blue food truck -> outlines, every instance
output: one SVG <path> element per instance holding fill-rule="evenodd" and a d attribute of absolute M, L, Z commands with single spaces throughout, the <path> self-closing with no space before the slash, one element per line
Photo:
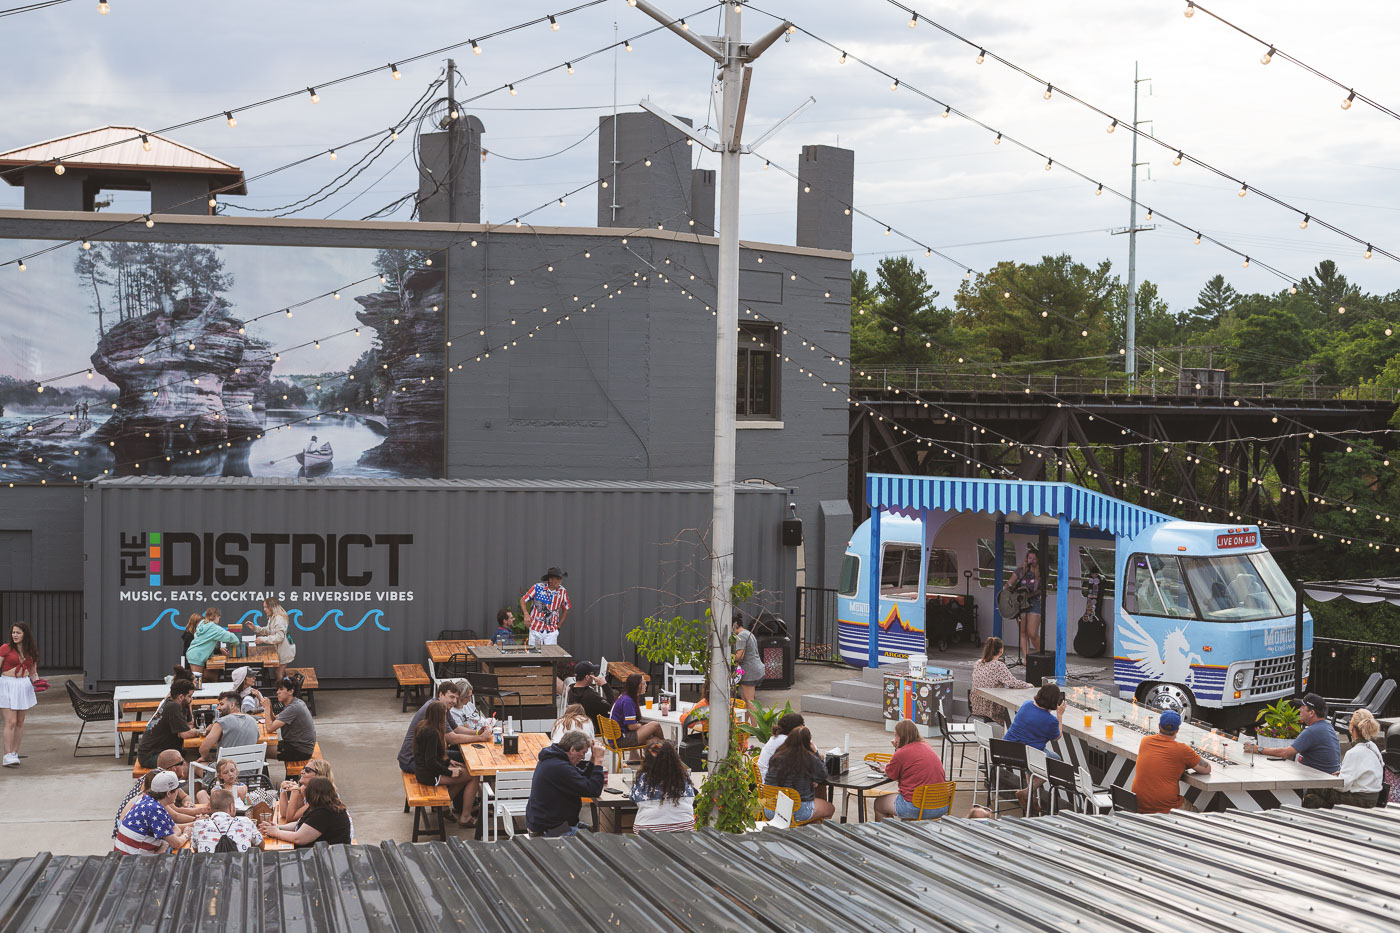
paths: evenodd
<path fill-rule="evenodd" d="M 847 547 L 836 598 L 841 659 L 855 666 L 873 666 L 936 650 L 949 636 L 929 623 L 955 599 L 966 613 L 973 640 L 982 633 L 1002 635 L 1002 618 L 995 605 L 1028 548 L 1048 539 L 1048 552 L 1039 559 L 1046 575 L 1046 650 L 1055 652 L 1055 675 L 1064 682 L 1069 647 L 1094 619 L 1085 609 L 1101 606 L 1102 633 L 1120 695 L 1156 707 L 1217 720 L 1239 721 L 1263 703 L 1291 695 L 1294 687 L 1296 593 L 1261 540 L 1257 526 L 1188 522 L 1068 483 L 874 475 L 867 478 L 872 518 L 858 526 Z M 1311 616 L 1303 612 L 1303 676 L 1309 673 L 1313 628 Z M 1018 643 L 1014 624 L 1004 636 L 1013 654 Z"/>

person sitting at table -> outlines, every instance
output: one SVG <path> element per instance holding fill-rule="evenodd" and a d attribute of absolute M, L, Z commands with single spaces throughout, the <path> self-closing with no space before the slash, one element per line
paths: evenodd
<path fill-rule="evenodd" d="M 1061 758 L 1059 754 L 1048 743 L 1059 740 L 1066 701 L 1058 685 L 1051 683 L 1040 687 L 1033 699 L 1025 701 L 1019 708 L 1014 719 L 1004 735 L 1005 740 L 1017 742 L 1044 751 L 1047 757 Z M 1030 787 L 1017 790 L 1016 795 L 1025 813 L 1030 814 L 1029 794 L 1044 782 L 1039 778 L 1033 778 Z"/>
<path fill-rule="evenodd" d="M 515 645 L 515 634 L 513 628 L 514 617 L 510 609 L 504 608 L 499 610 L 496 616 L 497 628 L 492 639 L 495 645 Z"/>
<path fill-rule="evenodd" d="M 310 759 L 306 764 L 296 780 L 284 780 L 279 787 L 278 801 L 274 810 L 277 823 L 282 824 L 294 823 L 300 820 L 308 806 L 305 797 L 305 787 L 313 778 L 322 777 L 336 784 L 330 764 L 322 759 Z"/>
<path fill-rule="evenodd" d="M 1343 781 L 1342 788 L 1323 788 L 1308 790 L 1301 804 L 1306 808 L 1329 808 L 1339 805 L 1349 805 L 1370 808 L 1377 806 L 1379 794 L 1384 784 L 1384 759 L 1374 740 L 1380 734 L 1380 725 L 1369 710 L 1362 708 L 1354 711 L 1349 721 L 1349 731 L 1352 743 L 1341 763 L 1339 775 Z"/>
<path fill-rule="evenodd" d="M 651 738 L 661 738 L 662 727 L 659 722 L 642 722 L 640 716 L 641 696 L 643 680 L 643 675 L 635 672 L 627 678 L 623 692 L 617 698 L 611 711 L 610 718 L 619 725 L 621 735 L 618 741 L 619 747 L 630 748 L 642 746 Z"/>
<path fill-rule="evenodd" d="M 758 757 L 757 765 L 761 781 L 766 782 L 767 773 L 772 757 L 785 742 L 788 734 L 793 730 L 806 724 L 801 713 L 789 712 L 780 717 L 774 727 L 770 737 L 763 746 Z"/>
<path fill-rule="evenodd" d="M 445 680 L 438 683 L 436 697 L 425 702 L 415 713 L 409 723 L 398 754 L 396 758 L 402 773 L 414 773 L 415 769 L 413 751 L 413 742 L 417 729 L 432 704 L 438 704 L 448 708 L 456 708 L 460 695 L 460 689 L 456 681 Z M 453 741 L 449 735 L 449 744 L 462 744 Z"/>
<path fill-rule="evenodd" d="M 223 839 L 227 838 L 232 846 L 222 850 L 244 852 L 251 848 L 262 848 L 264 840 L 256 825 L 247 817 L 236 814 L 235 795 L 227 790 L 219 787 L 210 796 L 211 812 L 209 816 L 196 821 L 190 829 L 191 848 L 196 852 L 211 853 L 218 851 Z"/>
<path fill-rule="evenodd" d="M 174 850 L 183 846 L 187 838 L 184 832 L 177 828 L 165 805 L 172 800 L 180 784 L 180 778 L 172 772 L 165 771 L 154 775 L 148 791 L 140 797 L 120 820 L 113 848 L 115 852 L 128 855 L 151 856 L 165 850 Z"/>
<path fill-rule="evenodd" d="M 427 787 L 440 786 L 448 790 L 453 805 L 445 816 L 451 822 L 459 822 L 465 827 L 472 827 L 476 825 L 468 804 L 464 814 L 461 796 L 467 786 L 472 784 L 474 800 L 476 779 L 468 772 L 463 764 L 452 762 L 447 756 L 447 710 L 444 704 L 438 703 L 429 706 L 414 735 L 413 749 L 416 781 Z"/>
<path fill-rule="evenodd" d="M 652 739 L 643 748 L 641 765 L 632 783 L 629 798 L 639 807 L 633 825 L 634 832 L 673 832 L 694 830 L 693 804 L 696 792 L 688 769 L 681 760 L 674 744 L 668 740 Z"/>
<path fill-rule="evenodd" d="M 239 645 L 240 638 L 208 617 L 202 617 L 196 628 L 191 642 L 185 653 L 187 665 L 196 676 L 196 680 L 201 679 L 209 659 L 220 644 Z"/>
<path fill-rule="evenodd" d="M 284 679 L 287 666 L 296 658 L 296 648 L 291 638 L 288 615 L 278 599 L 274 597 L 268 597 L 263 602 L 263 608 L 268 625 L 264 626 L 250 625 L 251 629 L 255 634 L 254 644 L 272 645 L 276 647 L 278 661 L 273 674 L 274 682 Z"/>
<path fill-rule="evenodd" d="M 792 815 L 793 822 L 822 821 L 835 815 L 832 802 L 817 796 L 817 786 L 825 783 L 828 776 L 824 762 L 813 746 L 810 730 L 806 727 L 800 726 L 791 731 L 783 744 L 770 759 L 765 785 L 789 788 L 797 792 L 801 802 Z M 774 810 L 765 810 L 765 819 L 774 819 Z"/>
<path fill-rule="evenodd" d="M 585 732 L 591 741 L 595 738 L 595 728 L 585 711 L 583 706 L 579 704 L 573 704 L 565 708 L 562 716 L 556 720 L 551 730 L 551 742 L 558 742 L 563 735 L 570 731 L 580 731 Z"/>
<path fill-rule="evenodd" d="M 940 817 L 948 812 L 949 806 L 933 809 L 921 809 L 913 805 L 914 792 L 917 788 L 931 784 L 942 784 L 947 780 L 942 763 L 938 755 L 919 733 L 917 726 L 910 719 L 903 719 L 896 724 L 892 741 L 895 751 L 883 770 L 885 776 L 898 782 L 898 793 L 882 796 L 875 800 L 874 809 L 876 822 L 895 817 L 901 819 L 916 820 Z"/>
<path fill-rule="evenodd" d="M 1189 769 L 1202 774 L 1209 773 L 1212 767 L 1190 745 L 1176 741 L 1182 718 L 1176 711 L 1161 712 L 1158 723 L 1159 734 L 1146 736 L 1141 740 L 1133 773 L 1132 792 L 1137 796 L 1138 813 L 1166 813 L 1174 809 L 1193 810 L 1180 794 L 1180 785 L 1184 772 Z"/>
<path fill-rule="evenodd" d="M 242 666 L 232 671 L 230 690 L 237 694 L 242 712 L 252 714 L 258 712 L 262 707 L 262 695 L 256 688 L 250 675 L 251 669 L 247 666 Z"/>
<path fill-rule="evenodd" d="M 112 837 L 116 838 L 121 818 L 127 813 L 140 796 L 148 791 L 154 775 L 163 771 L 175 773 L 180 780 L 182 786 L 187 775 L 185 759 L 179 750 L 167 750 L 160 753 L 157 759 L 157 767 L 136 781 L 121 802 L 114 818 Z M 176 822 L 191 822 L 200 814 L 192 812 L 187 816 L 179 806 L 179 796 L 185 794 L 183 790 L 177 792 L 177 802 L 168 808 Z M 192 811 L 200 809 L 195 806 L 188 808 Z M 178 812 L 182 818 L 177 817 Z"/>
<path fill-rule="evenodd" d="M 183 751 L 184 739 L 200 737 L 200 730 L 192 726 L 189 720 L 192 695 L 196 686 L 189 680 L 180 679 L 172 682 L 168 696 L 163 700 L 148 722 L 137 748 L 137 758 L 142 767 L 150 769 L 157 767 L 157 759 L 161 752 L 168 750 Z"/>
<path fill-rule="evenodd" d="M 974 665 L 971 682 L 970 711 L 972 716 L 1004 726 L 1008 724 L 1008 714 L 1004 707 L 979 693 L 980 689 L 1002 688 L 1019 689 L 1033 688 L 1032 684 L 1021 680 L 1012 674 L 1003 659 L 1005 649 L 1002 639 L 993 635 L 984 642 L 982 656 Z"/>
<path fill-rule="evenodd" d="M 222 749 L 251 746 L 260 743 L 260 731 L 258 723 L 254 718 L 241 710 L 241 699 L 236 691 L 226 691 L 219 696 L 217 708 L 219 715 L 206 733 L 199 749 L 199 760 L 206 763 L 217 760 Z"/>
<path fill-rule="evenodd" d="M 263 699 L 265 729 L 269 733 L 280 732 L 277 757 L 281 761 L 305 761 L 312 758 L 317 740 L 314 719 L 303 701 L 296 697 L 296 687 L 290 679 L 282 679 L 276 687 L 277 700 L 284 706 L 274 717 L 269 699 Z"/>
<path fill-rule="evenodd" d="M 609 716 L 615 700 L 614 694 L 605 677 L 598 675 L 598 668 L 590 662 L 580 661 L 575 666 L 575 682 L 569 687 L 566 697 L 566 705 L 581 705 L 591 721 L 595 721 L 599 715 Z M 601 696 L 597 688 L 602 688 Z"/>
<path fill-rule="evenodd" d="M 350 844 L 352 840 L 352 825 L 346 808 L 331 781 L 325 778 L 318 777 L 310 780 L 304 789 L 308 806 L 296 827 L 278 827 L 265 820 L 258 828 L 264 837 L 291 842 L 297 848 L 309 848 L 319 841 L 331 844 Z"/>
<path fill-rule="evenodd" d="M 240 774 L 237 762 L 232 759 L 219 759 L 212 771 L 208 772 L 201 789 L 196 792 L 196 799 L 198 803 L 210 806 L 213 811 L 212 794 L 221 788 L 231 793 L 238 799 L 246 803 L 248 796 L 247 785 L 239 781 Z"/>
<path fill-rule="evenodd" d="M 492 720 L 481 712 L 474 702 L 474 688 L 468 680 L 455 681 L 458 694 L 457 703 L 447 708 L 449 756 L 456 750 L 451 746 L 492 740 L 493 729 Z"/>
<path fill-rule="evenodd" d="M 681 717 L 680 725 L 683 733 L 691 732 L 708 733 L 710 715 L 709 686 L 707 682 L 702 690 L 702 698 Z M 730 705 L 733 716 L 740 721 L 746 721 L 746 703 L 742 699 L 731 696 Z M 743 747 L 747 747 L 747 734 L 741 738 Z"/>
<path fill-rule="evenodd" d="M 1326 699 L 1315 693 L 1308 693 L 1303 698 L 1299 712 L 1301 720 L 1305 727 L 1299 735 L 1290 741 L 1288 746 L 1280 748 L 1263 748 L 1252 742 L 1244 743 L 1244 750 L 1266 756 L 1287 759 L 1297 758 L 1301 764 L 1334 775 L 1340 770 L 1341 764 L 1339 739 L 1328 718 L 1328 705 Z"/>
<path fill-rule="evenodd" d="M 576 835 L 581 827 L 579 817 L 583 797 L 595 798 L 601 795 L 605 781 L 601 763 L 606 749 L 582 731 L 571 731 L 540 752 L 532 780 L 531 790 L 526 809 L 526 826 L 532 836 L 562 837 Z"/>

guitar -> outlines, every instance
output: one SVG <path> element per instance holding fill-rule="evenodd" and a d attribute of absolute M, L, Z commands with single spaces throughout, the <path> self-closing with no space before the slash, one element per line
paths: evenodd
<path fill-rule="evenodd" d="M 1079 621 L 1073 647 L 1076 653 L 1082 657 L 1095 658 L 1102 656 L 1106 649 L 1105 626 L 1099 611 L 1101 603 L 1100 595 L 1102 582 L 1097 574 L 1091 574 L 1081 589 L 1089 601 Z"/>

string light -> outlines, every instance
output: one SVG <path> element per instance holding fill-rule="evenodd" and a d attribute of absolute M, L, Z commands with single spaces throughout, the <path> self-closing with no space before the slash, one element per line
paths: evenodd
<path fill-rule="evenodd" d="M 91 243 L 87 240 L 82 241 L 82 249 L 86 251 L 91 249 Z"/>
<path fill-rule="evenodd" d="M 394 80 L 401 80 L 401 73 L 397 65 L 393 63 L 389 63 L 389 68 L 391 72 L 391 75 Z"/>
<path fill-rule="evenodd" d="M 1372 258 L 1372 248 L 1370 243 L 1366 244 L 1366 249 L 1363 255 L 1363 258 L 1368 260 Z"/>
<path fill-rule="evenodd" d="M 1347 97 L 1340 105 L 1342 110 L 1349 110 L 1351 107 L 1356 95 L 1354 90 L 1350 90 Z"/>
<path fill-rule="evenodd" d="M 1095 196 L 1102 196 L 1103 192 L 1103 187 L 1102 183 L 1099 183 L 1095 192 Z"/>
<path fill-rule="evenodd" d="M 1201 233 L 1197 232 L 1194 238 L 1194 242 L 1196 245 L 1200 245 L 1202 241 Z"/>
<path fill-rule="evenodd" d="M 945 120 L 950 116 L 951 112 L 951 105 L 947 105 L 942 115 Z"/>
<path fill-rule="evenodd" d="M 140 138 L 142 145 L 143 151 L 151 151 L 152 147 L 149 138 L 146 134 L 140 134 Z"/>
<path fill-rule="evenodd" d="M 144 222 L 146 227 L 150 228 L 154 226 L 154 221 L 151 216 L 148 214 L 144 216 Z"/>
<path fill-rule="evenodd" d="M 107 15 L 111 9 L 107 0 L 99 0 L 98 9 L 100 15 Z"/>
<path fill-rule="evenodd" d="M 1262 65 L 1269 65 L 1275 52 L 1275 48 L 1271 45 L 1265 54 L 1261 57 L 1260 61 Z"/>
<path fill-rule="evenodd" d="M 574 74 L 574 68 L 571 62 L 567 62 L 566 65 L 567 72 L 570 76 Z"/>
<path fill-rule="evenodd" d="M 237 126 L 237 122 L 231 111 L 225 111 L 227 125 L 232 128 Z"/>
<path fill-rule="evenodd" d="M 1242 198 L 1246 196 L 1248 191 L 1248 187 L 1246 184 L 1242 184 L 1240 189 L 1237 193 L 1238 197 Z"/>
<path fill-rule="evenodd" d="M 549 21 L 551 30 L 557 32 L 559 31 L 559 25 L 554 15 L 548 15 L 548 21 Z"/>
<path fill-rule="evenodd" d="M 1053 160 L 1048 158 L 1044 167 L 1044 171 L 1050 171 L 1053 165 Z"/>
<path fill-rule="evenodd" d="M 998 132 L 994 140 L 994 145 L 1000 145 L 1002 138 L 1002 133 Z"/>
<path fill-rule="evenodd" d="M 1171 163 L 1175 166 L 1180 166 L 1183 160 L 1183 150 L 1178 149 L 1176 154 Z"/>
<path fill-rule="evenodd" d="M 984 49 L 979 49 L 979 52 L 976 58 L 976 64 L 980 65 L 984 63 L 986 54 Z"/>
<path fill-rule="evenodd" d="M 1048 100 L 1052 99 L 1052 85 L 1047 82 L 1045 90 L 1043 93 L 1043 99 Z"/>
<path fill-rule="evenodd" d="M 1118 125 L 1118 121 L 1115 117 L 1105 131 L 1110 134 L 1115 132 Z"/>
<path fill-rule="evenodd" d="M 509 84 L 508 87 L 509 93 L 513 96 L 517 96 L 517 90 L 513 84 Z"/>
<path fill-rule="evenodd" d="M 1250 257 L 1246 256 L 1244 259 L 1242 266 L 1244 268 L 1249 268 L 1250 262 Z"/>
<path fill-rule="evenodd" d="M 66 170 L 61 160 L 56 160 L 54 168 L 55 175 L 63 175 Z"/>
<path fill-rule="evenodd" d="M 684 18 L 682 18 L 679 23 L 680 27 L 683 31 L 689 31 L 689 27 L 688 24 Z"/>
<path fill-rule="evenodd" d="M 473 53 L 478 56 L 482 54 L 482 50 L 479 44 L 476 40 L 472 40 L 471 43 Z"/>
<path fill-rule="evenodd" d="M 1186 9 L 1184 12 L 1184 16 L 1189 19 L 1194 15 L 1195 9 L 1195 5 L 1192 0 L 1188 0 Z"/>
<path fill-rule="evenodd" d="M 1153 217 L 1153 211 L 1149 208 L 1146 213 L 1145 217 L 1145 221 L 1148 222 L 1152 221 Z"/>
<path fill-rule="evenodd" d="M 899 88 L 899 83 L 898 79 L 892 80 L 892 82 L 890 87 L 891 91 L 895 91 Z"/>
<path fill-rule="evenodd" d="M 912 29 L 916 28 L 918 21 L 918 13 L 913 13 L 908 23 L 908 27 Z"/>
<path fill-rule="evenodd" d="M 839 60 L 839 64 L 844 65 L 847 63 L 848 58 L 847 54 L 843 49 Z"/>
<path fill-rule="evenodd" d="M 337 154 L 335 149 L 329 149 L 328 152 L 329 158 L 333 161 L 337 159 Z"/>
<path fill-rule="evenodd" d="M 1308 227 L 1310 219 L 1310 215 L 1305 213 L 1299 225 L 1300 230 L 1306 230 Z"/>
<path fill-rule="evenodd" d="M 320 100 L 319 95 L 314 87 L 309 87 L 308 90 L 311 104 L 319 104 Z"/>
<path fill-rule="evenodd" d="M 630 53 L 633 49 L 629 39 L 625 41 L 624 47 L 625 51 Z"/>

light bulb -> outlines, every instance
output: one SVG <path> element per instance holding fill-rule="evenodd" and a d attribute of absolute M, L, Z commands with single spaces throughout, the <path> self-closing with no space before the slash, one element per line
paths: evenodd
<path fill-rule="evenodd" d="M 1179 150 L 1173 159 L 1173 166 L 1179 166 L 1182 162 L 1183 158 L 1183 154 L 1182 150 Z"/>
<path fill-rule="evenodd" d="M 216 197 L 212 196 L 208 199 L 207 203 L 210 208 L 214 208 L 217 207 L 217 201 Z"/>
<path fill-rule="evenodd" d="M 839 64 L 843 65 L 847 63 L 847 54 L 843 49 L 841 56 L 839 60 Z"/>
<path fill-rule="evenodd" d="M 1047 172 L 1051 170 L 1054 160 L 1048 159 L 1043 169 Z"/>
<path fill-rule="evenodd" d="M 237 122 L 231 112 L 227 111 L 225 113 L 227 123 L 230 128 L 237 127 Z"/>
<path fill-rule="evenodd" d="M 145 227 L 150 228 L 154 226 L 154 222 L 150 215 L 145 215 Z"/>
<path fill-rule="evenodd" d="M 1372 249 L 1371 244 L 1368 243 L 1365 251 L 1363 255 L 1363 259 L 1372 259 Z"/>
<path fill-rule="evenodd" d="M 998 132 L 994 140 L 994 145 L 1000 145 L 1002 138 L 1002 133 Z"/>
<path fill-rule="evenodd" d="M 309 97 L 312 104 L 317 104 L 321 101 L 315 88 L 308 88 Z"/>
<path fill-rule="evenodd" d="M 105 0 L 99 0 L 98 10 L 101 15 L 106 15 L 109 13 L 110 9 L 109 3 Z"/>
<path fill-rule="evenodd" d="M 516 96 L 517 92 L 513 84 L 508 84 L 508 90 L 512 96 Z"/>
<path fill-rule="evenodd" d="M 1095 193 L 1096 196 L 1101 196 L 1103 193 L 1103 187 L 1102 183 L 1099 183 Z"/>
<path fill-rule="evenodd" d="M 87 240 L 82 241 L 82 249 L 87 250 L 91 250 L 91 243 Z"/>
<path fill-rule="evenodd" d="M 457 120 L 459 117 L 459 111 L 455 110 L 451 110 L 449 115 L 451 120 Z"/>
<path fill-rule="evenodd" d="M 1110 134 L 1114 133 L 1118 125 L 1118 122 L 1115 118 L 1111 123 L 1106 129 L 1106 132 Z"/>
<path fill-rule="evenodd" d="M 141 133 L 140 137 L 142 144 L 143 151 L 151 151 L 152 146 L 147 135 Z"/>
<path fill-rule="evenodd" d="M 894 79 L 890 87 L 891 91 L 894 91 L 898 89 L 899 83 L 898 79 Z"/>
<path fill-rule="evenodd" d="M 947 105 L 942 115 L 943 118 L 946 119 L 950 116 L 951 110 L 951 105 Z"/>
<path fill-rule="evenodd" d="M 559 205 L 559 206 L 564 207 L 566 203 L 564 198 L 560 197 L 558 201 Z"/>
<path fill-rule="evenodd" d="M 918 17 L 917 13 L 913 13 L 908 23 L 908 28 L 913 29 L 917 27 Z"/>
<path fill-rule="evenodd" d="M 1194 242 L 1198 246 L 1202 241 L 1202 236 L 1198 231 L 1195 235 Z"/>
<path fill-rule="evenodd" d="M 514 226 L 517 228 L 521 227 L 521 222 L 519 218 L 515 218 L 514 221 Z"/>
<path fill-rule="evenodd" d="M 652 163 L 649 157 L 644 160 L 644 166 L 646 167 L 650 167 Z"/>
<path fill-rule="evenodd" d="M 891 233 L 891 229 L 888 225 L 885 229 L 884 234 L 885 236 L 889 236 Z"/>
<path fill-rule="evenodd" d="M 632 47 L 630 41 L 631 40 L 625 40 L 624 50 L 630 53 L 632 51 Z"/>
<path fill-rule="evenodd" d="M 395 80 L 401 80 L 401 73 L 396 64 L 390 63 L 389 67 L 391 71 L 392 78 Z"/>
<path fill-rule="evenodd" d="M 553 15 L 549 15 L 548 18 L 550 25 L 551 30 L 556 32 L 559 31 L 559 25 L 556 19 Z"/>
<path fill-rule="evenodd" d="M 1340 105 L 1342 110 L 1349 110 L 1355 97 L 1355 91 L 1351 90 L 1345 100 Z"/>
<path fill-rule="evenodd" d="M 689 27 L 687 23 L 683 17 L 679 22 L 680 28 L 684 31 L 689 31 Z"/>
<path fill-rule="evenodd" d="M 1247 185 L 1243 184 L 1237 194 L 1241 198 L 1245 197 L 1247 193 Z"/>
<path fill-rule="evenodd" d="M 571 75 L 574 74 L 574 69 L 571 62 L 566 64 L 567 73 Z"/>
<path fill-rule="evenodd" d="M 391 128 L 391 140 L 397 141 L 398 135 L 396 128 Z"/>
<path fill-rule="evenodd" d="M 1339 306 L 1337 310 L 1338 315 L 1343 314 L 1347 311 L 1346 310 L 1345 306 Z"/>
<path fill-rule="evenodd" d="M 473 53 L 477 55 L 481 55 L 482 51 L 480 46 L 476 40 L 471 40 L 472 49 Z"/>
<path fill-rule="evenodd" d="M 1250 259 L 1247 255 L 1243 260 L 1242 268 L 1248 268 L 1250 264 Z"/>
<path fill-rule="evenodd" d="M 1052 84 L 1047 83 L 1046 89 L 1043 93 L 1043 99 L 1050 100 L 1052 96 Z"/>
<path fill-rule="evenodd" d="M 1290 286 L 1289 291 L 1289 295 L 1296 295 L 1298 290 L 1296 284 Z"/>
<path fill-rule="evenodd" d="M 1310 214 L 1305 214 L 1299 225 L 1300 230 L 1306 230 L 1308 226 L 1310 219 Z"/>
<path fill-rule="evenodd" d="M 1194 2 L 1188 0 L 1187 7 L 1183 14 L 1186 18 L 1190 18 L 1194 15 L 1195 9 Z"/>
<path fill-rule="evenodd" d="M 331 148 L 328 153 L 330 160 L 337 160 L 337 154 L 335 150 Z"/>
<path fill-rule="evenodd" d="M 851 208 L 847 206 L 844 210 L 844 214 L 848 217 L 851 213 Z"/>
<path fill-rule="evenodd" d="M 1153 211 L 1149 208 L 1145 216 L 1145 221 L 1150 222 L 1153 218 Z"/>
<path fill-rule="evenodd" d="M 1273 46 L 1270 46 L 1267 52 L 1261 57 L 1260 62 L 1263 65 L 1267 65 L 1270 63 L 1275 50 Z"/>
<path fill-rule="evenodd" d="M 66 170 L 64 166 L 61 161 L 57 161 L 54 167 L 55 174 L 59 175 L 63 175 Z"/>
<path fill-rule="evenodd" d="M 979 53 L 976 59 L 976 63 L 980 65 L 984 63 L 986 54 L 984 49 L 979 49 Z"/>
<path fill-rule="evenodd" d="M 19 271 L 23 272 L 27 270 L 27 266 L 22 258 L 18 263 L 18 267 Z"/>

